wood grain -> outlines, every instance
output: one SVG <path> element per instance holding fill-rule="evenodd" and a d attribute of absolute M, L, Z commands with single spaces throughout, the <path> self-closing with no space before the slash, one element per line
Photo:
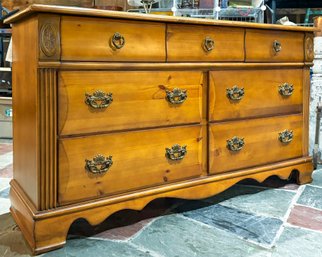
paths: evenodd
<path fill-rule="evenodd" d="M 185 25 L 179 24 L 169 24 L 167 28 L 167 59 L 169 62 L 196 61 L 226 61 L 224 62 L 233 61 L 244 61 L 244 29 L 238 28 L 228 28 L 208 26 Z M 211 52 L 206 52 L 203 47 L 204 41 L 207 36 L 214 41 L 214 48 Z"/>
<path fill-rule="evenodd" d="M 203 73 L 198 71 L 188 72 L 183 71 L 179 72 L 166 71 L 162 72 L 155 71 L 147 72 L 143 71 L 125 72 L 107 72 L 89 71 L 67 72 L 59 72 L 59 107 L 58 111 L 59 119 L 59 131 L 60 135 L 64 135 L 97 132 L 161 126 L 192 123 L 200 123 L 202 115 L 202 96 L 204 88 L 204 78 Z M 113 93 L 113 102 L 105 109 L 95 109 L 85 104 L 85 93 L 91 94 L 100 89 L 106 93 Z M 187 90 L 187 99 L 181 104 L 171 104 L 166 99 L 166 90 L 172 91 L 175 87 L 183 90 Z"/>
<path fill-rule="evenodd" d="M 60 140 L 59 147 L 59 202 L 62 204 L 119 193 L 126 192 L 141 188 L 167 184 L 175 181 L 199 176 L 203 173 L 202 166 L 202 144 L 203 138 L 201 126 L 194 126 L 190 127 L 182 127 L 166 129 L 131 132 L 118 133 L 106 135 L 64 139 Z M 86 159 L 91 160 L 99 154 L 107 157 L 112 156 L 113 164 L 107 173 L 102 175 L 95 175 L 86 171 L 84 167 Z M 176 161 L 168 160 L 165 155 L 165 148 L 171 148 L 174 144 L 187 145 L 187 154 L 182 160 Z"/>
<path fill-rule="evenodd" d="M 36 66 L 38 61 L 38 46 L 37 42 L 38 34 L 38 22 L 36 17 L 27 20 L 23 23 L 18 23 L 13 25 L 13 68 L 12 84 L 13 96 L 13 161 L 13 178 L 17 181 L 36 207 L 40 207 L 39 170 L 38 162 L 39 158 L 38 117 L 39 119 L 38 104 L 38 88 L 37 79 L 38 79 Z"/>
<path fill-rule="evenodd" d="M 62 16 L 61 21 L 61 33 L 62 55 L 61 59 L 65 61 L 128 61 L 165 62 L 165 24 L 149 22 L 144 23 L 133 21 L 78 17 Z M 115 50 L 110 44 L 110 40 L 116 32 L 120 33 L 125 38 L 125 45 L 120 49 Z"/>
<path fill-rule="evenodd" d="M 210 72 L 209 115 L 209 121 L 215 121 L 237 119 L 252 117 L 268 116 L 293 113 L 298 113 L 302 112 L 303 106 L 303 92 L 302 69 L 281 69 L 283 68 L 273 69 L 267 68 L 265 69 L 222 70 Z M 242 99 L 238 101 L 229 99 L 226 94 L 226 90 L 232 88 L 234 85 L 244 89 L 244 95 Z M 292 96 L 282 96 L 278 90 L 281 84 L 288 83 L 293 85 L 294 90 Z"/>
<path fill-rule="evenodd" d="M 304 68 L 303 71 L 303 156 L 307 156 L 313 153 L 309 153 L 309 125 L 310 109 L 309 111 L 310 105 L 310 69 L 308 68 Z"/>
<path fill-rule="evenodd" d="M 296 32 L 267 31 L 246 29 L 245 48 L 246 46 L 246 62 L 304 62 L 304 51 L 303 47 L 304 39 L 304 33 Z M 273 50 L 273 43 L 276 39 L 281 43 L 282 47 L 281 51 L 277 53 Z"/>
<path fill-rule="evenodd" d="M 297 115 L 275 117 L 260 119 L 246 120 L 234 122 L 228 122 L 210 125 L 209 132 L 210 147 L 209 154 L 209 160 L 210 164 L 209 173 L 214 174 L 240 169 L 248 167 L 261 165 L 302 156 L 303 130 L 303 116 L 301 114 Z M 244 139 L 245 144 L 241 151 L 236 152 L 230 151 L 227 147 L 227 141 L 235 136 Z M 293 141 L 289 143 L 281 143 L 278 138 L 280 132 L 287 130 L 293 130 Z"/>

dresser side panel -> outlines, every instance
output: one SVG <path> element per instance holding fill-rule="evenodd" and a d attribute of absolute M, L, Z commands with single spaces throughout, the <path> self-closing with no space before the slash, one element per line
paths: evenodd
<path fill-rule="evenodd" d="M 32 17 L 22 22 L 13 24 L 13 64 L 12 68 L 13 72 L 12 82 L 13 86 L 13 164 L 14 173 L 13 176 L 37 208 L 39 207 L 39 201 L 38 180 L 39 176 L 38 167 L 38 156 L 37 152 L 38 146 L 38 114 L 37 110 L 38 106 L 37 87 L 37 71 L 38 49 L 38 22 L 37 17 Z"/>
<path fill-rule="evenodd" d="M 309 118 L 310 112 L 309 108 L 310 100 L 310 68 L 306 66 L 303 70 L 303 156 L 306 156 L 310 155 L 309 150 Z"/>

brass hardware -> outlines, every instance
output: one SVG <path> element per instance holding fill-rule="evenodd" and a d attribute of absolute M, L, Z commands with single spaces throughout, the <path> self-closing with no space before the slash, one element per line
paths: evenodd
<path fill-rule="evenodd" d="M 285 83 L 281 85 L 280 85 L 278 90 L 281 95 L 284 96 L 291 96 L 294 90 L 294 88 L 292 84 Z"/>
<path fill-rule="evenodd" d="M 111 41 L 112 48 L 119 49 L 121 49 L 125 44 L 125 38 L 119 33 L 117 32 L 112 36 Z"/>
<path fill-rule="evenodd" d="M 245 144 L 244 139 L 245 138 L 240 138 L 236 136 L 234 136 L 234 137 L 228 140 L 227 141 L 227 148 L 231 151 L 235 151 L 233 152 L 240 151 L 242 149 Z"/>
<path fill-rule="evenodd" d="M 176 144 L 169 148 L 165 148 L 166 152 L 166 157 L 170 160 L 180 160 L 184 158 L 187 152 L 186 145 L 181 146 L 177 144 Z"/>
<path fill-rule="evenodd" d="M 174 88 L 172 91 L 166 90 L 166 100 L 172 104 L 180 104 L 184 102 L 187 98 L 187 90 L 184 89 Z"/>
<path fill-rule="evenodd" d="M 105 157 L 104 156 L 99 154 L 91 160 L 85 160 L 85 169 L 89 172 L 96 174 L 103 174 L 107 172 L 112 165 L 113 164 L 112 157 L 113 156 Z"/>
<path fill-rule="evenodd" d="M 276 39 L 273 43 L 273 48 L 276 53 L 280 52 L 282 50 L 282 46 L 280 42 L 277 40 Z"/>
<path fill-rule="evenodd" d="M 278 138 L 280 141 L 280 142 L 284 143 L 288 143 L 292 141 L 293 139 L 293 131 L 291 130 L 285 130 L 281 132 L 280 131 Z"/>
<path fill-rule="evenodd" d="M 226 91 L 226 96 L 231 100 L 237 101 L 242 99 L 244 95 L 244 88 L 238 88 L 238 86 L 234 86 L 231 88 L 227 88 Z"/>
<path fill-rule="evenodd" d="M 85 93 L 85 103 L 95 109 L 98 109 L 107 108 L 113 101 L 112 93 L 107 93 L 107 94 L 102 91 L 98 90 L 93 93 L 93 95 L 91 95 L 87 93 Z"/>
<path fill-rule="evenodd" d="M 213 50 L 215 45 L 214 40 L 212 38 L 208 37 L 207 36 L 204 40 L 203 44 L 203 48 L 205 52 L 209 52 Z"/>

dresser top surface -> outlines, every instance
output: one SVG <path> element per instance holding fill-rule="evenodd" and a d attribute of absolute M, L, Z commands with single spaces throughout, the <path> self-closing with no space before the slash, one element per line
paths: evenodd
<path fill-rule="evenodd" d="M 5 20 L 5 23 L 14 23 L 18 21 L 22 20 L 36 13 L 47 13 L 65 15 L 85 16 L 92 17 L 99 17 L 134 20 L 176 23 L 203 25 L 223 26 L 228 27 L 241 27 L 246 28 L 269 29 L 279 30 L 312 32 L 318 30 L 317 28 L 307 27 L 291 26 L 287 26 L 271 24 L 265 24 L 244 22 L 226 21 L 210 19 L 191 18 L 183 17 L 166 16 L 162 15 L 156 15 L 133 13 L 113 11 L 93 9 L 89 8 L 71 7 L 64 6 L 44 5 L 38 4 L 34 4 L 29 6 L 25 9 L 13 15 Z"/>

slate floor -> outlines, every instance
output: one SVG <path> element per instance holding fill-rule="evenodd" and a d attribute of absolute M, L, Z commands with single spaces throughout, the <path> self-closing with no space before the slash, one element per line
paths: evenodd
<path fill-rule="evenodd" d="M 74 223 L 70 230 L 66 246 L 61 249 L 41 255 L 45 257 L 105 257 L 152 257 L 235 257 L 255 256 L 272 257 L 279 256 L 288 257 L 322 257 L 322 170 L 314 171 L 314 180 L 310 185 L 299 186 L 293 183 L 287 183 L 275 177 L 269 178 L 263 184 L 246 182 L 234 186 L 222 193 L 213 197 L 198 201 L 191 201 L 171 199 L 160 199 L 152 202 L 142 211 L 134 211 L 128 210 L 115 213 L 100 225 L 92 227 L 84 220 L 80 220 Z M 10 141 L 0 142 L 0 257 L 23 256 L 30 256 L 30 252 L 19 230 L 8 211 L 10 204 L 8 199 L 9 187 L 9 182 L 12 175 L 12 146 Z"/>

